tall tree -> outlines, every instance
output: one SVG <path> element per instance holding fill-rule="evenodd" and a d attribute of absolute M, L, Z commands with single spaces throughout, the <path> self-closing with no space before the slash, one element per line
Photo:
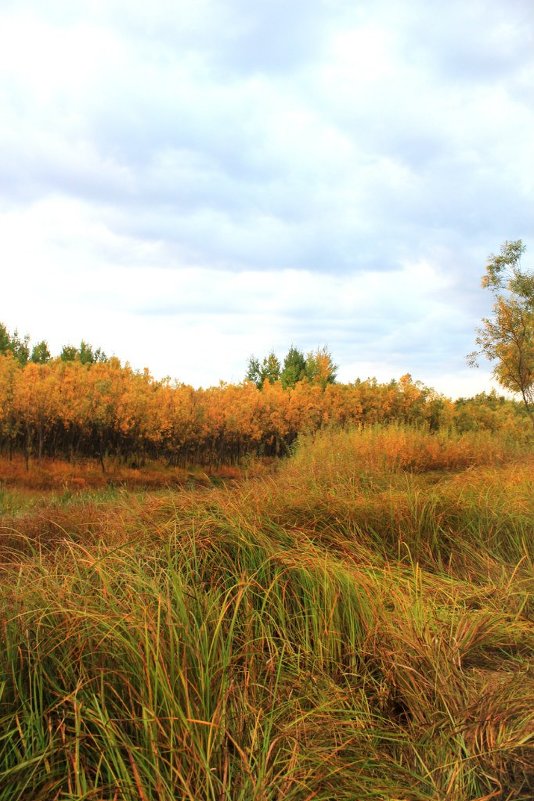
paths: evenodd
<path fill-rule="evenodd" d="M 306 359 L 301 351 L 292 345 L 289 350 L 284 360 L 282 372 L 280 377 L 284 388 L 292 388 L 306 376 Z"/>
<path fill-rule="evenodd" d="M 35 344 L 32 349 L 30 361 L 34 363 L 38 363 L 43 364 L 47 362 L 51 359 L 51 355 L 46 341 L 42 340 L 41 342 Z"/>
<path fill-rule="evenodd" d="M 280 379 L 281 367 L 280 363 L 276 355 L 271 351 L 268 356 L 263 359 L 261 363 L 253 356 L 250 357 L 246 376 L 246 380 L 251 381 L 261 390 L 265 381 L 267 381 L 271 384 Z"/>
<path fill-rule="evenodd" d="M 255 356 L 251 356 L 248 363 L 247 373 L 244 380 L 249 381 L 254 383 L 258 389 L 262 389 L 263 381 L 261 366 L 259 360 Z"/>
<path fill-rule="evenodd" d="M 28 362 L 30 356 L 29 341 L 29 337 L 25 336 L 21 337 L 16 328 L 12 336 L 4 325 L 0 323 L 0 354 L 11 352 L 17 361 L 23 366 Z"/>
<path fill-rule="evenodd" d="M 262 370 L 264 377 L 264 381 L 267 380 L 271 385 L 276 381 L 280 380 L 281 368 L 280 362 L 276 355 L 271 351 L 267 357 L 262 361 Z"/>
<path fill-rule="evenodd" d="M 6 354 L 10 349 L 10 344 L 11 338 L 9 332 L 4 324 L 0 323 L 0 354 Z"/>
<path fill-rule="evenodd" d="M 337 370 L 337 365 L 334 364 L 332 357 L 325 345 L 323 347 L 309 353 L 306 358 L 305 371 L 306 378 L 310 383 L 320 385 L 324 390 L 327 385 L 335 382 Z"/>
<path fill-rule="evenodd" d="M 526 248 L 521 240 L 504 243 L 498 256 L 490 255 L 482 281 L 482 287 L 490 289 L 495 299 L 492 318 L 483 318 L 476 340 L 479 349 L 468 357 L 469 362 L 476 367 L 478 355 L 482 355 L 489 360 L 495 362 L 493 373 L 498 382 L 505 388 L 521 395 L 526 410 L 534 426 L 534 273 L 521 268 L 521 258 Z"/>
<path fill-rule="evenodd" d="M 108 358 L 104 352 L 99 348 L 95 349 L 88 343 L 82 340 L 79 348 L 72 345 L 67 345 L 63 346 L 60 356 L 61 360 L 66 362 L 76 360 L 84 364 L 89 364 L 104 363 L 108 361 Z"/>
<path fill-rule="evenodd" d="M 108 361 L 108 358 L 101 348 L 94 348 L 88 343 L 82 340 L 79 348 L 78 357 L 82 364 L 89 364 L 104 363 Z"/>
<path fill-rule="evenodd" d="M 77 348 L 72 345 L 66 345 L 62 347 L 60 355 L 60 359 L 65 362 L 75 361 L 77 357 L 79 352 Z"/>

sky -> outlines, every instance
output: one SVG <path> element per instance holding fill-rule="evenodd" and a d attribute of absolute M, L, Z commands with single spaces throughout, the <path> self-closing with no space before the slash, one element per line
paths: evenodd
<path fill-rule="evenodd" d="M 132 365 L 197 386 L 242 381 L 251 354 L 261 358 L 272 350 L 282 358 L 292 344 L 305 352 L 327 345 L 343 382 L 373 376 L 384 382 L 407 373 L 451 397 L 492 389 L 490 364 L 473 371 L 466 364 L 481 318 L 491 313 L 491 296 L 479 286 L 487 258 L 507 240 L 522 239 L 527 248 L 523 266 L 534 265 L 534 7 L 531 0 L 220 0 L 2 0 L 0 7 L 0 321 L 37 341 L 46 338 L 53 353 L 82 339 Z"/>

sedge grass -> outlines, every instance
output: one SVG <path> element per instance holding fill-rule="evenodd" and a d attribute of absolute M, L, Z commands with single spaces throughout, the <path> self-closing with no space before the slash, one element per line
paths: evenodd
<path fill-rule="evenodd" d="M 0 800 L 220 801 L 333 800 L 471 801 L 492 798 L 527 801 L 534 793 L 532 766 L 533 631 L 531 618 L 532 562 L 532 460 L 528 452 L 497 441 L 443 440 L 438 448 L 421 434 L 394 429 L 354 434 L 331 432 L 309 442 L 272 477 L 234 487 L 132 495 L 54 504 L 46 512 L 60 520 L 61 537 L 39 539 L 37 522 L 30 512 L 10 522 L 16 533 L 4 562 L 0 600 Z M 414 469 L 414 452 L 426 452 Z"/>

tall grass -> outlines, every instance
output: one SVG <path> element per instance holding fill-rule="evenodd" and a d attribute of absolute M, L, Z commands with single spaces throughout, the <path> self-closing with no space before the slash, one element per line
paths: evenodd
<path fill-rule="evenodd" d="M 60 537 L 39 539 L 31 513 L 19 516 L 15 541 L 13 518 L 0 595 L 0 800 L 245 801 L 364 799 L 470 801 L 492 798 L 528 800 L 534 793 L 532 766 L 533 628 L 529 617 L 532 557 L 532 456 L 496 440 L 442 439 L 396 429 L 347 434 L 327 433 L 305 443 L 274 477 L 219 489 L 110 497 L 51 504 L 50 514 L 62 513 Z"/>

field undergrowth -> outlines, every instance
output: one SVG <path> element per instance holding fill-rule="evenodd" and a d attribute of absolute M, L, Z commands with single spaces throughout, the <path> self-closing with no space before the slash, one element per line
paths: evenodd
<path fill-rule="evenodd" d="M 283 801 L 358 801 L 363 798 L 390 801 L 526 801 L 534 796 L 532 568 L 534 539 L 534 454 L 531 448 L 488 434 L 456 436 L 391 427 L 349 432 L 327 431 L 301 441 L 294 455 L 269 474 L 229 485 L 134 491 L 115 487 L 34 493 L 15 487 L 4 487 L 0 529 L 0 801 Z"/>

